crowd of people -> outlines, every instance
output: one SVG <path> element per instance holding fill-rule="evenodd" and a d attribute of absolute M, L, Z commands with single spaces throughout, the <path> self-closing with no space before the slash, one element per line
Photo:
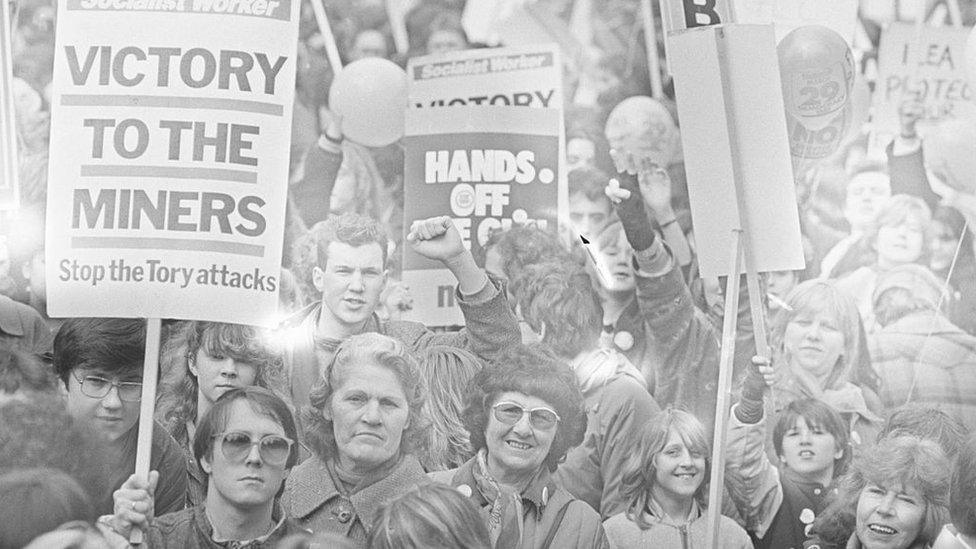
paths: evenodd
<path fill-rule="evenodd" d="M 404 221 L 403 145 L 369 148 L 343 138 L 343 120 L 330 111 L 327 98 L 333 75 L 310 4 L 302 6 L 283 263 L 277 328 L 185 320 L 164 320 L 148 479 L 135 474 L 147 326 L 141 319 L 48 317 L 45 298 L 43 238 L 55 8 L 49 0 L 23 0 L 15 10 L 14 61 L 22 208 L 2 229 L 0 260 L 0 548 L 125 548 L 136 535 L 150 548 L 583 548 L 707 548 L 709 508 L 720 510 L 719 548 L 972 549 L 976 541 L 976 196 L 924 158 L 925 141 L 915 129 L 925 113 L 911 100 L 899 110 L 901 130 L 886 147 L 872 148 L 870 120 L 822 161 L 795 166 L 806 269 L 763 274 L 759 286 L 770 349 L 757 348 L 745 278 L 738 310 L 724 307 L 726 282 L 699 273 L 673 86 L 652 100 L 638 2 L 592 2 L 587 36 L 564 70 L 568 217 L 543 229 L 530 223 L 491 233 L 473 255 L 449 216 Z M 344 62 L 379 56 L 403 65 L 412 56 L 486 46 L 468 40 L 462 20 L 463 0 L 414 0 L 405 14 L 406 49 L 380 0 L 337 0 L 326 6 Z M 414 298 L 400 279 L 405 247 L 452 273 L 464 326 L 428 326 L 409 320 Z M 708 499 L 719 385 L 723 319 L 738 316 L 720 502 Z M 858 72 L 870 77 L 877 53 L 881 1 L 861 0 Z M 634 150 L 626 124 L 654 126 L 671 149 Z M 538 0 L 567 31 L 578 32 L 577 1 Z M 973 24 L 976 3 L 963 2 L 965 23 Z"/>

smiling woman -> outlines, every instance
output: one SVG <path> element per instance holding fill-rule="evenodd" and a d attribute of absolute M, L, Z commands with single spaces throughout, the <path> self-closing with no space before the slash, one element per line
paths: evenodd
<path fill-rule="evenodd" d="M 493 546 L 524 549 L 561 548 L 606 548 L 606 541 L 598 514 L 584 502 L 577 500 L 554 482 L 551 473 L 564 458 L 569 449 L 581 442 L 586 423 L 582 396 L 570 368 L 540 347 L 517 345 L 476 375 L 469 384 L 463 421 L 471 436 L 471 443 L 477 454 L 457 469 L 432 473 L 432 479 L 454 486 L 476 504 L 488 527 Z"/>
<path fill-rule="evenodd" d="M 417 364 L 397 340 L 375 333 L 367 333 L 348 338 L 339 346 L 333 359 L 310 394 L 311 405 L 303 410 L 302 415 L 306 439 L 315 456 L 295 468 L 287 482 L 282 502 L 289 514 L 315 533 L 326 532 L 343 535 L 364 547 L 376 511 L 384 502 L 427 480 L 418 460 L 408 453 L 424 429 L 421 412 L 424 400 L 424 386 Z"/>
<path fill-rule="evenodd" d="M 933 442 L 907 436 L 899 436 L 881 441 L 877 446 L 856 459 L 850 472 L 841 480 L 839 495 L 812 527 L 813 539 L 805 544 L 806 549 L 830 549 L 848 547 L 863 549 L 911 549 L 927 547 L 934 541 L 943 525 L 949 522 L 948 497 L 951 470 L 949 462 L 938 445 Z"/>

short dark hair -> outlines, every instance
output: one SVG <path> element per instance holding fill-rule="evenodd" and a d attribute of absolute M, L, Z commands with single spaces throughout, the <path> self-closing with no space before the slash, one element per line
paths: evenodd
<path fill-rule="evenodd" d="M 14 349 L 0 349 L 0 393 L 13 393 L 26 391 L 43 392 L 57 392 L 57 379 L 52 369 L 34 356 Z"/>
<path fill-rule="evenodd" d="M 912 436 L 933 441 L 939 445 L 947 456 L 951 459 L 959 455 L 961 448 L 969 433 L 967 427 L 957 419 L 943 411 L 933 406 L 919 403 L 908 403 L 890 411 L 885 421 L 883 430 L 877 435 L 877 441 L 897 436 Z"/>
<path fill-rule="evenodd" d="M 326 268 L 328 257 L 328 247 L 333 242 L 340 242 L 353 247 L 357 247 L 374 243 L 378 244 L 381 250 L 383 266 L 386 267 L 388 247 L 388 240 L 379 222 L 367 216 L 351 212 L 347 212 L 340 215 L 333 215 L 314 228 L 315 238 L 317 246 L 316 265 L 322 269 Z"/>
<path fill-rule="evenodd" d="M 589 200 L 595 202 L 605 200 L 609 208 L 612 212 L 612 205 L 605 193 L 605 189 L 611 177 L 601 170 L 595 168 L 583 167 L 571 170 L 567 175 L 568 181 L 568 196 L 572 196 L 576 194 L 582 194 Z"/>
<path fill-rule="evenodd" d="M 244 399 L 254 412 L 265 416 L 277 422 L 283 428 L 286 437 L 295 442 L 292 447 L 285 465 L 286 469 L 290 469 L 297 463 L 299 455 L 298 434 L 294 418 L 287 404 L 279 397 L 269 390 L 261 387 L 251 386 L 230 390 L 221 396 L 200 420 L 193 441 L 193 454 L 199 465 L 204 457 L 212 461 L 214 437 L 225 429 L 230 419 L 230 410 L 234 402 Z"/>
<path fill-rule="evenodd" d="M 834 461 L 833 477 L 838 477 L 845 473 L 852 456 L 849 431 L 839 413 L 828 405 L 817 399 L 799 399 L 790 402 L 779 414 L 773 430 L 773 443 L 777 456 L 783 456 L 782 442 L 786 432 L 795 426 L 797 419 L 802 418 L 810 428 L 820 427 L 834 437 L 836 446 L 843 451 L 842 457 Z"/>
<path fill-rule="evenodd" d="M 582 394 L 570 366 L 543 345 L 530 345 L 518 344 L 507 349 L 493 359 L 489 365 L 476 374 L 469 384 L 466 397 L 466 404 L 462 419 L 469 432 L 472 446 L 476 451 L 487 447 L 485 432 L 488 424 L 489 410 L 494 399 L 502 392 L 518 392 L 544 400 L 552 406 L 560 418 L 555 437 L 545 462 L 550 471 L 554 471 L 570 449 L 582 442 L 587 422 Z"/>
<path fill-rule="evenodd" d="M 544 333 L 542 341 L 563 358 L 571 359 L 583 352 L 597 347 L 603 324 L 603 310 L 602 305 L 589 277 L 583 269 L 551 263 L 535 265 L 526 268 L 515 285 L 518 289 L 517 297 L 521 312 L 525 320 L 536 333 Z"/>
<path fill-rule="evenodd" d="M 53 361 L 56 374 L 67 387 L 70 373 L 77 368 L 88 368 L 97 369 L 110 374 L 127 373 L 131 370 L 136 370 L 141 374 L 144 361 L 145 345 L 145 321 L 141 319 L 103 318 L 70 318 L 64 322 L 56 334 L 53 345 Z"/>
<path fill-rule="evenodd" d="M 953 470 L 949 493 L 949 510 L 953 525 L 961 533 L 967 536 L 976 536 L 976 436 L 971 436 L 965 443 L 960 451 Z"/>
<path fill-rule="evenodd" d="M 80 485 L 69 475 L 56 469 L 34 468 L 13 471 L 0 476 L 0 549 L 25 547 L 31 540 L 68 522 L 75 521 L 93 522 L 97 517 L 91 500 Z"/>

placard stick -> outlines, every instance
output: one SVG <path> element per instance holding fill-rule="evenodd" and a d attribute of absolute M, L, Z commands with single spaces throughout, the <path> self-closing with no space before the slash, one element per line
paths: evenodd
<path fill-rule="evenodd" d="M 17 208 L 16 193 L 19 188 L 17 181 L 18 176 L 17 137 L 15 118 L 13 82 L 12 45 L 12 33 L 16 27 L 16 23 L 12 19 L 11 4 L 5 0 L 0 0 L 0 188 L 8 188 L 13 190 L 14 201 L 8 207 Z"/>
<path fill-rule="evenodd" d="M 739 276 L 731 275 L 727 278 L 724 308 L 723 330 L 716 404 L 710 479 L 708 499 L 707 520 L 708 532 L 705 547 L 719 547 L 718 538 L 722 505 L 721 500 L 724 481 L 724 456 L 728 419 L 728 413 L 736 337 L 739 300 Z M 742 231 L 739 229 L 732 232 L 732 255 L 730 259 L 730 273 L 738 273 L 742 256 Z"/>
<path fill-rule="evenodd" d="M 161 318 L 148 318 L 147 324 L 142 385 L 142 389 L 135 470 L 135 474 L 144 481 L 148 480 L 150 469 L 150 462 L 154 420 L 155 401 L 158 377 L 160 340 L 161 336 Z M 143 533 L 141 529 L 135 528 L 130 533 L 129 541 L 133 544 L 141 544 L 143 540 Z"/>
<path fill-rule="evenodd" d="M 958 0 L 945 0 L 949 11 L 950 20 L 953 26 L 957 27 L 961 27 L 963 26 L 960 7 L 959 8 Z"/>
<path fill-rule="evenodd" d="M 386 10 L 397 54 L 406 55 L 409 50 L 409 39 L 405 23 L 404 4 L 406 0 L 386 0 Z"/>
<path fill-rule="evenodd" d="M 316 20 L 325 42 L 326 53 L 334 74 L 337 74 L 342 68 L 342 63 L 338 48 L 325 10 L 321 0 L 310 0 Z"/>
<path fill-rule="evenodd" d="M 658 54 L 656 29 L 654 23 L 651 0 L 641 0 L 641 9 L 644 28 L 645 47 L 647 58 L 650 78 L 652 97 L 659 99 L 663 96 L 663 89 L 660 65 Z"/>

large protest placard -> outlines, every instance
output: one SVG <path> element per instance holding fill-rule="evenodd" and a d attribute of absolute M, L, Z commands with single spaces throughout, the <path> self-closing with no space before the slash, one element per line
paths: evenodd
<path fill-rule="evenodd" d="M 557 222 L 556 206 L 558 187 L 560 112 L 556 110 L 469 106 L 452 109 L 414 109 L 407 112 L 406 122 L 404 179 L 410 184 L 405 193 L 405 224 L 408 228 L 413 220 L 443 215 L 451 215 L 465 243 L 476 256 L 493 231 L 507 229 L 516 224 L 552 228 Z M 426 324 L 438 326 L 462 324 L 463 320 L 455 303 L 455 281 L 452 274 L 440 264 L 419 256 L 405 245 L 403 281 L 411 288 L 416 304 L 410 318 Z"/>
<path fill-rule="evenodd" d="M 442 134 L 449 135 L 456 133 L 458 120 L 463 121 L 465 132 L 472 138 L 481 132 L 486 144 L 496 143 L 497 135 L 508 133 L 519 134 L 526 121 L 556 119 L 556 130 L 532 129 L 526 133 L 535 136 L 557 136 L 557 149 L 552 167 L 556 182 L 543 193 L 535 193 L 526 220 L 538 218 L 532 212 L 550 212 L 544 217 L 551 218 L 552 227 L 564 218 L 568 202 L 565 172 L 562 167 L 564 144 L 562 132 L 562 65 L 558 47 L 555 43 L 514 47 L 470 50 L 412 58 L 407 68 L 409 109 L 407 127 L 404 219 L 406 228 L 416 219 L 451 213 L 449 202 L 440 201 L 440 210 L 415 199 L 430 190 L 422 179 L 411 177 L 410 165 L 410 158 L 419 153 L 410 147 L 419 147 L 421 142 L 409 138 L 412 128 L 416 135 Z M 406 273 L 409 260 L 405 259 L 404 279 L 410 286 L 416 302 L 412 319 L 440 326 L 462 323 L 462 318 L 453 303 L 453 280 L 445 269 L 432 277 Z M 493 110 L 467 110 L 473 106 L 490 107 L 521 107 L 511 112 L 503 108 Z M 514 121 L 510 128 L 493 119 L 488 112 Z M 522 113 L 526 110 L 553 111 L 548 114 Z M 479 118 L 465 121 L 466 113 L 476 113 Z M 524 217 L 520 214 L 513 219 L 519 224 Z M 444 121 L 445 126 L 437 127 L 438 120 Z M 474 249 L 481 245 L 474 240 Z"/>
<path fill-rule="evenodd" d="M 924 115 L 916 127 L 923 138 L 927 132 L 943 120 L 976 117 L 976 106 L 973 102 L 973 90 L 967 79 L 964 57 L 966 40 L 970 29 L 950 27 L 920 27 L 905 23 L 892 23 L 882 36 L 879 51 L 879 74 L 875 90 L 873 104 L 874 146 L 885 147 L 899 130 L 899 106 L 907 100 L 917 99 L 924 107 Z"/>
<path fill-rule="evenodd" d="M 837 32 L 850 44 L 853 40 L 857 23 L 858 0 L 736 0 L 734 4 L 734 14 L 736 23 L 757 24 L 773 24 L 777 43 L 793 30 L 799 27 L 809 25 L 821 25 Z"/>
<path fill-rule="evenodd" d="M 5 0 L 0 0 L 0 50 L 0 209 L 10 209 L 18 207 L 17 137 L 14 104 L 14 96 L 12 62 L 12 49 L 11 32 L 12 26 L 10 4 Z"/>
<path fill-rule="evenodd" d="M 298 6 L 293 0 L 59 0 L 55 59 L 47 224 L 47 284 L 49 312 L 53 316 L 106 316 L 185 318 L 269 325 L 276 311 L 287 186 L 290 131 L 294 93 Z"/>

